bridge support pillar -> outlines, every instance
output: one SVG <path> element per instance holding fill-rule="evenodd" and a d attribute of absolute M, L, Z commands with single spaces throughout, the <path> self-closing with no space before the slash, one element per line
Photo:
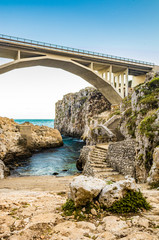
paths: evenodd
<path fill-rule="evenodd" d="M 116 90 L 121 96 L 123 98 L 128 95 L 128 69 L 126 69 L 126 70 L 118 72 L 117 72 L 113 74 L 114 76 L 113 86 Z"/>
<path fill-rule="evenodd" d="M 125 81 L 126 79 L 125 86 L 125 96 L 128 96 L 128 67 L 125 72 L 126 76 Z"/>
<path fill-rule="evenodd" d="M 21 55 L 20 50 L 18 50 L 15 60 L 20 60 L 21 56 L 20 57 L 20 53 Z"/>
<path fill-rule="evenodd" d="M 112 84 L 112 65 L 110 65 L 109 72 L 109 83 Z"/>
<path fill-rule="evenodd" d="M 133 88 L 138 85 L 142 83 L 144 83 L 146 75 L 142 75 L 138 76 L 133 76 L 132 87 Z"/>

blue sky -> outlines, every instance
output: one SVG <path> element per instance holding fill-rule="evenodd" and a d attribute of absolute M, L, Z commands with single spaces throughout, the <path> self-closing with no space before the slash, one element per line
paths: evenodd
<path fill-rule="evenodd" d="M 159 16 L 158 12 L 159 6 L 159 0 L 101 0 L 95 1 L 91 0 L 77 0 L 71 1 L 67 0 L 47 1 L 49 0 L 41 1 L 31 0 L 16 1 L 0 0 L 0 29 L 1 33 L 39 40 L 69 46 L 96 51 L 106 53 L 146 60 L 155 62 L 159 61 L 155 52 L 159 53 L 158 38 L 159 40 Z"/>
<path fill-rule="evenodd" d="M 38 0 L 18 1 L 0 0 L 0 33 L 53 43 L 110 54 L 153 62 L 159 65 L 159 16 L 158 12 L 159 8 L 159 0 L 100 0 L 96 1 L 92 0 L 80 0 L 68 1 L 64 0 L 50 1 L 47 0 L 43 1 Z M 4 79 L 12 77 L 16 79 L 15 85 L 19 84 L 25 70 L 28 78 L 32 77 L 40 79 L 40 71 L 44 71 L 47 76 L 51 78 L 50 74 L 57 74 L 57 70 L 40 68 L 39 73 L 39 77 L 31 68 L 27 70 L 25 69 L 15 70 L 14 74 L 8 73 L 0 76 L 4 89 L 7 87 Z M 66 76 L 71 79 L 78 78 L 78 84 L 72 88 L 72 81 L 65 90 L 66 92 L 75 91 L 89 84 L 75 76 L 70 74 Z M 11 116 L 19 118 L 18 108 Z M 30 111 L 28 117 L 41 117 L 37 114 L 33 115 Z M 5 110 L 1 115 L 10 116 Z M 55 100 L 50 97 L 53 106 Z M 60 77 L 58 72 L 56 78 Z M 50 79 L 47 84 L 51 84 Z M 52 115 L 46 114 L 48 117 Z M 63 78 L 61 74 L 61 79 Z M 63 92 L 60 97 L 62 97 Z"/>

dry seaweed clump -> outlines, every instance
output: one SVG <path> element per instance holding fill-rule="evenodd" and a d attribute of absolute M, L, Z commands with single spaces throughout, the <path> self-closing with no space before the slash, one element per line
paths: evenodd
<path fill-rule="evenodd" d="M 124 197 L 117 201 L 113 203 L 111 207 L 106 207 L 98 202 L 98 200 L 94 200 L 93 202 L 87 202 L 86 205 L 76 207 L 74 202 L 72 199 L 68 199 L 64 205 L 62 206 L 63 214 L 66 216 L 73 216 L 73 218 L 79 221 L 88 220 L 94 218 L 99 218 L 103 217 L 109 213 L 118 214 L 124 214 L 137 213 L 142 211 L 151 209 L 150 205 L 146 200 L 140 191 L 128 190 L 127 191 Z"/>

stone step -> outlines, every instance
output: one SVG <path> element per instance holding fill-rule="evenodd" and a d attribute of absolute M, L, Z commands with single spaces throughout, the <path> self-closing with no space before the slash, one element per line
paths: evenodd
<path fill-rule="evenodd" d="M 107 165 L 101 164 L 102 165 L 98 164 L 90 164 L 92 168 L 94 168 L 98 169 L 96 168 L 101 169 L 108 169 Z"/>
<path fill-rule="evenodd" d="M 99 162 L 106 162 L 106 158 L 102 158 L 94 157 L 90 157 L 90 161 L 91 160 Z"/>
<path fill-rule="evenodd" d="M 98 144 L 94 147 L 97 149 L 99 149 L 103 151 L 107 151 L 109 146 L 109 144 Z"/>
<path fill-rule="evenodd" d="M 90 161 L 90 164 L 98 166 L 100 165 L 104 165 L 108 167 L 111 167 L 105 162 L 100 162 Z"/>
<path fill-rule="evenodd" d="M 107 168 L 105 169 L 94 169 L 94 173 L 102 172 L 106 173 L 108 172 L 106 172 Z M 109 169 L 108 173 L 114 173 L 112 174 L 116 173 L 114 174 L 120 174 L 112 169 Z"/>
<path fill-rule="evenodd" d="M 107 156 L 106 155 L 102 155 L 90 154 L 91 157 L 102 158 L 106 158 Z"/>
<path fill-rule="evenodd" d="M 98 165 L 103 166 L 109 166 L 105 163 L 107 162 L 98 162 L 90 161 L 90 164 L 96 166 L 100 166 Z"/>
<path fill-rule="evenodd" d="M 106 173 L 109 172 L 113 172 L 113 169 L 110 169 L 106 167 L 102 168 L 95 168 L 97 167 L 93 168 L 93 172 L 102 172 Z"/>
<path fill-rule="evenodd" d="M 108 176 L 112 176 L 119 175 L 119 173 L 117 172 L 109 171 L 111 172 L 101 171 L 94 171 L 95 176 L 99 174 L 102 174 L 103 172 L 103 175 Z"/>
<path fill-rule="evenodd" d="M 106 154 L 107 152 L 108 151 L 103 151 L 94 149 L 93 152 L 97 153 Z"/>
<path fill-rule="evenodd" d="M 94 159 L 98 161 L 105 161 L 106 163 L 106 158 L 105 157 L 91 156 L 90 159 Z"/>
<path fill-rule="evenodd" d="M 98 154 L 90 153 L 90 156 L 103 157 L 101 158 L 105 157 L 104 158 L 108 155 L 102 155 Z"/>

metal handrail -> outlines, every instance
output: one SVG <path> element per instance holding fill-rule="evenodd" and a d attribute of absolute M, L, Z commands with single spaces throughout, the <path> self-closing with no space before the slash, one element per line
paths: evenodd
<path fill-rule="evenodd" d="M 126 62 L 131 62 L 146 65 L 154 66 L 156 64 L 149 62 L 132 59 L 127 58 L 123 57 L 116 56 L 94 52 L 80 49 L 63 46 L 59 45 L 42 42 L 34 40 L 26 39 L 12 36 L 1 34 L 0 35 L 0 39 L 5 40 L 11 41 L 19 43 L 24 43 L 29 44 L 33 46 L 38 46 L 46 48 L 53 49 L 62 50 L 68 52 L 72 52 L 80 54 L 87 55 L 95 56 L 99 57 L 112 59 L 125 61 Z"/>

